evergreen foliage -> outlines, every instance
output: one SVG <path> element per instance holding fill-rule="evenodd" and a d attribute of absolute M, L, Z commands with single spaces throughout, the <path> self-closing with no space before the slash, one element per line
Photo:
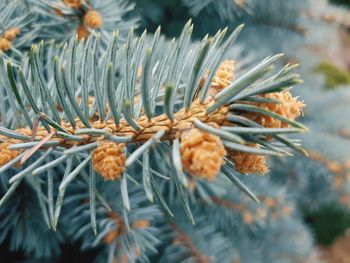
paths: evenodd
<path fill-rule="evenodd" d="M 325 205 L 336 204 L 345 209 L 349 208 L 349 171 L 350 127 L 341 116 L 348 111 L 350 96 L 348 87 L 324 91 L 324 78 L 310 72 L 324 58 L 310 52 L 310 47 L 327 43 L 315 29 L 322 23 L 325 34 L 346 23 L 337 15 L 346 12 L 339 8 L 316 8 L 311 15 L 309 7 L 318 2 L 327 7 L 325 0 L 289 1 L 275 0 L 273 6 L 267 1 L 171 1 L 167 2 L 110 0 L 106 1 L 41 0 L 5 1 L 0 4 L 0 74 L 0 244 L 8 241 L 10 251 L 20 251 L 31 260 L 58 260 L 63 244 L 78 243 L 81 251 L 97 250 L 93 262 L 230 262 L 269 263 L 319 262 L 313 234 L 304 221 L 304 211 L 315 211 Z M 165 10 L 178 18 L 172 25 L 186 24 L 178 33 L 166 27 L 164 32 L 177 38 L 165 38 L 160 27 L 154 27 L 164 18 Z M 293 87 L 302 84 L 301 77 L 295 71 L 298 66 L 288 61 L 300 62 L 305 82 L 296 92 L 307 104 L 301 124 L 297 119 L 303 112 L 304 103 L 297 97 L 292 96 Z M 19 27 L 14 39 L 9 40 L 8 31 Z M 185 22 L 191 14 L 198 28 L 193 27 L 192 20 Z M 1 46 L 4 40 L 9 41 L 9 48 Z M 155 32 L 144 30 L 145 24 Z M 333 20 L 325 19 L 331 12 Z"/>
<path fill-rule="evenodd" d="M 17 60 L 21 58 L 23 54 L 24 49 L 30 46 L 37 37 L 39 32 L 33 26 L 33 22 L 37 19 L 33 11 L 29 5 L 25 2 L 17 0 L 13 1 L 5 0 L 0 2 L 0 15 L 1 19 L 0 30 L 0 51 L 4 51 L 6 57 L 10 56 L 12 60 Z"/>
<path fill-rule="evenodd" d="M 103 2 L 94 0 L 84 1 L 66 0 L 62 1 L 52 0 L 33 0 L 29 3 L 33 6 L 33 10 L 38 17 L 38 19 L 34 26 L 40 33 L 40 39 L 53 39 L 61 43 L 63 43 L 76 36 L 80 39 L 87 38 L 91 32 L 96 32 L 100 33 L 102 41 L 107 41 L 110 37 L 113 31 L 118 31 L 120 36 L 124 38 L 131 27 L 137 27 L 137 17 L 132 16 L 131 13 L 134 9 L 134 5 L 125 0 L 108 0 Z"/>
<path fill-rule="evenodd" d="M 248 12 L 251 4 L 249 0 L 248 1 L 244 0 L 234 0 L 236 1 L 222 0 L 217 1 L 211 0 L 201 1 L 197 0 L 193 1 L 184 0 L 185 5 L 189 8 L 192 15 L 197 17 L 203 9 L 207 9 L 209 13 L 210 12 L 215 12 L 215 14 L 219 15 L 222 20 L 234 20 L 238 16 L 243 13 Z"/>

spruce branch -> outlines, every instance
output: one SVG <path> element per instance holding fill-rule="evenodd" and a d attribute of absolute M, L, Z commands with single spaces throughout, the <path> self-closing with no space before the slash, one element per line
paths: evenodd
<path fill-rule="evenodd" d="M 20 251 L 26 255 L 37 258 L 45 258 L 60 255 L 60 246 L 63 242 L 64 239 L 60 227 L 55 234 L 51 231 L 43 221 L 42 207 L 40 207 L 38 196 L 33 177 L 28 177 L 22 181 L 17 190 L 15 195 L 4 204 L 0 210 L 1 221 L 0 226 L 1 231 L 0 238 L 0 243 L 4 243 L 5 239 L 9 240 L 9 250 L 14 252 L 16 251 Z M 5 181 L 10 177 L 11 173 L 4 174 L 1 174 L 1 181 Z M 7 189 L 0 185 L 0 192 L 5 193 Z M 9 188 L 11 189 L 16 183 L 15 183 Z M 42 183 L 47 187 L 46 182 Z"/>
<path fill-rule="evenodd" d="M 18 63 L 21 59 L 26 48 L 37 38 L 39 31 L 33 27 L 36 17 L 31 8 L 26 1 L 16 1 L 5 0 L 0 2 L 0 15 L 1 19 L 0 36 L 0 51 L 4 55 L 6 60 L 11 59 Z"/>
<path fill-rule="evenodd" d="M 202 214 L 203 210 L 197 209 L 194 212 L 194 217 L 198 219 L 196 225 L 191 224 L 186 217 L 181 216 L 180 207 L 174 206 L 177 213 L 174 220 L 169 220 L 164 231 L 166 233 L 162 238 L 163 244 L 168 244 L 164 249 L 160 258 L 160 262 L 164 262 L 168 261 L 173 262 L 184 262 L 189 261 L 205 263 L 210 262 L 231 262 L 237 255 L 232 242 L 227 238 L 218 229 L 215 225 L 208 221 L 208 217 Z"/>
<path fill-rule="evenodd" d="M 66 199 L 71 210 L 62 217 L 62 225 L 73 225 L 69 229 L 68 234 L 73 240 L 82 242 L 81 249 L 85 250 L 98 247 L 102 247 L 96 260 L 107 262 L 112 262 L 115 260 L 125 260 L 133 262 L 148 262 L 151 255 L 157 253 L 157 248 L 160 242 L 159 238 L 160 230 L 156 224 L 162 222 L 161 218 L 162 214 L 159 208 L 155 205 L 147 204 L 145 197 L 140 188 L 134 186 L 130 187 L 130 198 L 133 200 L 131 212 L 126 215 L 124 211 L 125 208 L 118 202 L 114 202 L 119 199 L 121 193 L 114 190 L 118 182 L 110 183 L 107 185 L 96 178 L 95 185 L 100 189 L 103 187 L 108 202 L 112 203 L 112 210 L 108 210 L 96 204 L 95 211 L 95 220 L 96 226 L 90 224 L 90 219 L 92 204 L 85 201 L 90 198 L 90 194 L 85 191 L 84 195 L 76 194 L 84 190 L 84 185 L 73 182 L 72 185 L 76 191 Z M 97 227 L 97 234 L 91 231 L 91 227 Z"/>
<path fill-rule="evenodd" d="M 200 44 L 194 47 L 193 57 L 182 66 L 180 62 L 187 52 L 193 26 L 188 22 L 178 40 L 172 42 L 167 51 L 170 55 L 157 57 L 163 50 L 153 45 L 158 37 L 155 33 L 150 49 L 145 41 L 146 32 L 138 39 L 131 29 L 126 43 L 119 48 L 114 34 L 101 57 L 96 52 L 102 44 L 99 35 L 92 35 L 87 41 L 77 44 L 75 37 L 65 47 L 56 47 L 51 53 L 60 54 L 54 57 L 52 67 L 44 67 L 44 46 L 42 42 L 32 47 L 26 69 L 13 67 L 10 62 L 2 72 L 10 80 L 14 97 L 9 98 L 14 110 L 20 107 L 27 125 L 13 130 L 2 128 L 1 139 L 6 143 L 1 151 L 12 151 L 2 163 L 6 164 L 19 156 L 24 150 L 29 149 L 22 158 L 23 170 L 10 178 L 10 184 L 16 183 L 31 173 L 40 174 L 66 162 L 71 156 L 78 160 L 79 165 L 67 168 L 59 188 L 61 194 L 81 174 L 86 174 L 86 168 L 92 160 L 92 168 L 107 180 L 121 179 L 121 196 L 126 212 L 131 208 L 128 192 L 128 181 L 138 184 L 130 174 L 135 165 L 146 163 L 144 187 L 150 200 L 154 189 L 159 200 L 169 212 L 152 174 L 167 178 L 148 164 L 147 151 L 161 147 L 167 148 L 166 153 L 174 159 L 167 164 L 188 216 L 194 221 L 188 198 L 188 178 L 196 177 L 211 181 L 215 179 L 228 159 L 233 162 L 234 169 L 244 173 L 265 173 L 267 169 L 264 155 L 282 155 L 291 154 L 285 148 L 297 149 L 298 145 L 281 135 L 288 133 L 304 132 L 308 129 L 294 120 L 302 113 L 303 104 L 289 94 L 290 87 L 300 82 L 299 75 L 291 73 L 295 66 L 287 66 L 274 74 L 271 66 L 281 55 L 266 58 L 256 66 L 235 78 L 235 62 L 225 61 L 220 65 L 214 58 L 222 57 L 242 29 L 241 25 L 225 39 L 226 30 L 219 31 L 214 37 L 206 36 Z M 48 156 L 54 157 L 44 168 L 38 168 Z M 162 96 L 171 83 L 171 99 Z M 33 153 L 43 153 L 39 159 L 31 163 Z M 237 186 L 252 196 L 249 191 L 235 180 Z M 90 190 L 91 197 L 98 196 L 97 192 Z M 175 105 L 176 99 L 182 102 Z M 31 118 L 36 119 L 32 126 Z M 78 59 L 81 55 L 87 58 Z M 161 102 L 159 107 L 155 101 Z M 275 138 L 280 144 L 276 145 Z M 186 75 L 186 68 L 190 69 Z"/>
<path fill-rule="evenodd" d="M 300 76 L 294 73 L 298 65 L 279 66 L 281 61 L 300 59 L 304 67 L 314 62 L 309 49 L 305 55 L 288 33 L 297 33 L 299 38 L 308 36 L 307 43 L 319 44 L 319 30 L 313 26 L 321 20 L 324 31 L 331 37 L 329 27 L 337 25 L 347 26 L 345 13 L 329 8 L 323 13 L 316 9 L 310 14 L 307 3 L 324 3 L 328 0 L 275 0 L 273 5 L 266 0 L 223 0 L 183 1 L 197 14 L 196 21 L 203 19 L 206 33 L 223 22 L 231 26 L 241 21 L 249 25 L 244 46 L 232 47 L 242 28 L 232 31 L 226 28 L 197 42 L 192 41 L 193 24 L 189 21 L 178 37 L 169 41 L 162 37 L 160 28 L 153 34 L 129 30 L 137 24 L 132 13 L 133 5 L 123 0 L 96 1 L 92 0 L 4 0 L 0 5 L 0 15 L 12 17 L 0 30 L 0 244 L 9 241 L 10 249 L 23 252 L 26 257 L 55 261 L 62 243 L 79 242 L 81 251 L 97 251 L 96 262 L 263 262 L 278 263 L 307 261 L 315 251 L 312 235 L 300 217 L 300 208 L 312 210 L 333 202 L 349 209 L 348 126 L 339 112 L 348 112 L 348 94 L 344 88 L 325 95 L 316 87 L 321 85 L 317 76 L 312 76 L 312 93 L 305 88 L 298 93 L 309 103 L 301 125 L 297 120 L 303 113 L 304 103 L 297 97 L 293 97 L 293 87 L 301 83 Z M 287 59 L 280 54 L 253 63 L 259 52 L 286 50 Z M 145 13 L 155 22 L 157 14 L 155 1 Z M 33 47 L 27 53 L 23 52 L 27 44 Z M 304 134 L 308 127 L 315 132 Z M 46 40 L 33 44 L 34 39 Z M 244 53 L 249 48 L 255 53 Z M 302 146 L 316 151 L 305 151 Z M 272 176 L 261 176 L 271 171 Z"/>
<path fill-rule="evenodd" d="M 138 18 L 130 15 L 134 8 L 134 4 L 130 3 L 125 0 L 108 0 L 103 2 L 92 0 L 80 0 L 76 1 L 60 0 L 27 0 L 33 5 L 33 9 L 38 18 L 35 28 L 40 31 L 40 35 L 42 39 L 54 39 L 60 43 L 63 43 L 75 36 L 80 40 L 87 39 L 92 32 L 99 32 L 105 47 L 113 31 L 118 29 L 120 37 L 125 38 L 130 28 L 137 27 Z"/>

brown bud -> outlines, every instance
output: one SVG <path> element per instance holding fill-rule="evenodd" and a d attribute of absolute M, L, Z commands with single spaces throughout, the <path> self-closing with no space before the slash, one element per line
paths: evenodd
<path fill-rule="evenodd" d="M 93 10 L 88 10 L 84 16 L 84 22 L 85 26 L 95 29 L 97 28 L 101 28 L 102 27 L 103 21 L 102 17 L 97 11 Z"/>
<path fill-rule="evenodd" d="M 222 62 L 214 76 L 212 80 L 211 87 L 215 88 L 220 90 L 225 88 L 229 85 L 230 85 L 233 80 L 235 77 L 235 61 L 231 60 L 224 60 L 226 61 Z"/>
<path fill-rule="evenodd" d="M 66 5 L 71 7 L 72 8 L 79 9 L 81 6 L 81 1 L 79 0 L 62 0 L 65 5 L 66 3 Z"/>
<path fill-rule="evenodd" d="M 8 41 L 12 42 L 17 36 L 18 35 L 20 34 L 20 28 L 16 27 L 16 28 L 9 29 L 4 32 L 4 36 Z"/>
<path fill-rule="evenodd" d="M 89 30 L 83 25 L 80 25 L 77 30 L 77 32 L 78 40 L 81 41 L 88 38 L 90 34 Z"/>
<path fill-rule="evenodd" d="M 111 142 L 103 142 L 92 152 L 92 162 L 94 170 L 100 174 L 106 180 L 114 180 L 119 179 L 122 175 L 125 169 L 124 165 L 126 158 L 123 152 L 124 145 Z"/>
<path fill-rule="evenodd" d="M 235 0 L 235 2 L 238 7 L 243 9 L 245 6 L 245 0 Z"/>
<path fill-rule="evenodd" d="M 290 120 L 294 120 L 300 116 L 305 105 L 303 102 L 299 101 L 297 97 L 293 97 L 289 91 L 282 92 L 278 92 L 260 95 L 261 97 L 273 99 L 281 101 L 278 103 L 274 103 L 256 102 L 250 103 L 259 107 L 273 112 L 281 115 Z M 289 124 L 280 120 L 274 118 L 263 114 L 248 113 L 244 115 L 254 121 L 267 128 L 288 128 Z"/>
<path fill-rule="evenodd" d="M 244 223 L 248 224 L 248 225 L 253 223 L 254 222 L 254 218 L 252 213 L 248 211 L 247 211 L 243 213 L 243 219 Z"/>
<path fill-rule="evenodd" d="M 219 137 L 213 135 L 208 133 L 203 132 L 197 129 L 191 129 L 190 131 L 186 132 L 181 135 L 181 143 L 180 148 L 183 167 L 185 171 L 192 175 L 211 181 L 215 179 L 220 170 L 220 169 L 224 162 L 224 156 L 226 153 L 225 149 Z"/>
<path fill-rule="evenodd" d="M 104 238 L 104 242 L 107 244 L 111 244 L 118 236 L 118 235 L 117 231 L 113 230 L 112 230 L 106 234 Z"/>
<path fill-rule="evenodd" d="M 144 229 L 149 227 L 150 223 L 148 220 L 136 220 L 138 221 L 134 221 L 132 225 L 133 228 L 140 229 Z"/>
<path fill-rule="evenodd" d="M 6 52 L 6 51 L 10 50 L 12 46 L 11 42 L 7 39 L 3 37 L 0 37 L 0 51 Z"/>
<path fill-rule="evenodd" d="M 0 144 L 0 167 L 11 161 L 21 154 L 24 151 L 20 150 L 12 150 L 8 149 L 9 146 L 13 144 L 20 143 L 21 141 L 13 139 L 11 139 L 7 141 Z"/>
<path fill-rule="evenodd" d="M 265 156 L 251 153 L 242 152 L 240 151 L 228 150 L 228 158 L 233 161 L 236 170 L 243 174 L 260 174 L 262 175 L 267 173 L 268 169 Z"/>

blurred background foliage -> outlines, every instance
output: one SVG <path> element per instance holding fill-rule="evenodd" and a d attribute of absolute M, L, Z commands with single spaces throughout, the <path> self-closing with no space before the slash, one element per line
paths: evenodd
<path fill-rule="evenodd" d="M 311 211 L 305 211 L 305 217 L 307 224 L 311 226 L 314 231 L 315 236 L 319 244 L 322 245 L 328 246 L 334 243 L 338 237 L 342 236 L 350 226 L 350 214 L 342 209 L 336 204 L 331 204 L 320 207 L 317 211 L 309 212 Z M 336 224 L 330 224 L 330 222 L 336 222 Z"/>
<path fill-rule="evenodd" d="M 350 85 L 350 73 L 346 70 L 342 69 L 335 65 L 329 62 L 322 62 L 315 66 L 314 71 L 316 73 L 322 74 L 325 78 L 325 88 L 329 89 L 333 89 L 342 86 Z"/>

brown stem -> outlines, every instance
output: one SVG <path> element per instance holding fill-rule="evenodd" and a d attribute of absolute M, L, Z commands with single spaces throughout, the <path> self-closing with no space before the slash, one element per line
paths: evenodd
<path fill-rule="evenodd" d="M 200 251 L 192 242 L 191 238 L 182 231 L 176 224 L 172 222 L 171 225 L 174 230 L 175 230 L 176 234 L 176 236 L 174 240 L 174 243 L 178 243 L 183 245 L 189 248 L 191 254 L 194 256 L 196 263 L 209 263 L 211 262 L 209 258 Z"/>
<path fill-rule="evenodd" d="M 90 122 L 93 129 L 106 129 L 111 135 L 120 136 L 132 136 L 132 141 L 133 143 L 146 141 L 154 136 L 159 130 L 164 130 L 165 134 L 161 140 L 172 140 L 178 137 L 180 132 L 189 128 L 193 127 L 194 120 L 197 119 L 205 123 L 214 125 L 215 126 L 220 126 L 224 123 L 227 114 L 229 110 L 227 106 L 223 106 L 210 114 L 206 113 L 207 108 L 211 106 L 215 101 L 212 101 L 202 105 L 198 100 L 194 102 L 189 110 L 182 109 L 174 115 L 174 120 L 172 121 L 164 114 L 155 117 L 150 120 L 144 115 L 137 119 L 136 121 L 140 128 L 140 130 L 136 130 L 124 120 L 122 120 L 118 127 L 112 119 L 105 122 L 99 120 Z M 84 142 L 75 142 L 69 141 L 57 136 L 53 136 L 53 140 L 59 140 L 62 147 L 69 148 L 75 145 L 82 145 L 96 141 L 102 136 L 98 135 L 81 135 L 85 138 Z M 36 136 L 36 140 L 41 140 L 49 135 L 45 127 L 40 127 L 37 132 Z M 65 130 L 74 135 L 76 131 L 69 123 L 63 122 L 60 124 Z M 14 130 L 18 133 L 30 136 L 32 133 L 31 129 L 27 128 L 21 128 Z M 79 119 L 76 119 L 76 125 L 77 129 L 86 128 Z M 0 139 L 6 140 L 10 139 L 0 135 Z"/>

